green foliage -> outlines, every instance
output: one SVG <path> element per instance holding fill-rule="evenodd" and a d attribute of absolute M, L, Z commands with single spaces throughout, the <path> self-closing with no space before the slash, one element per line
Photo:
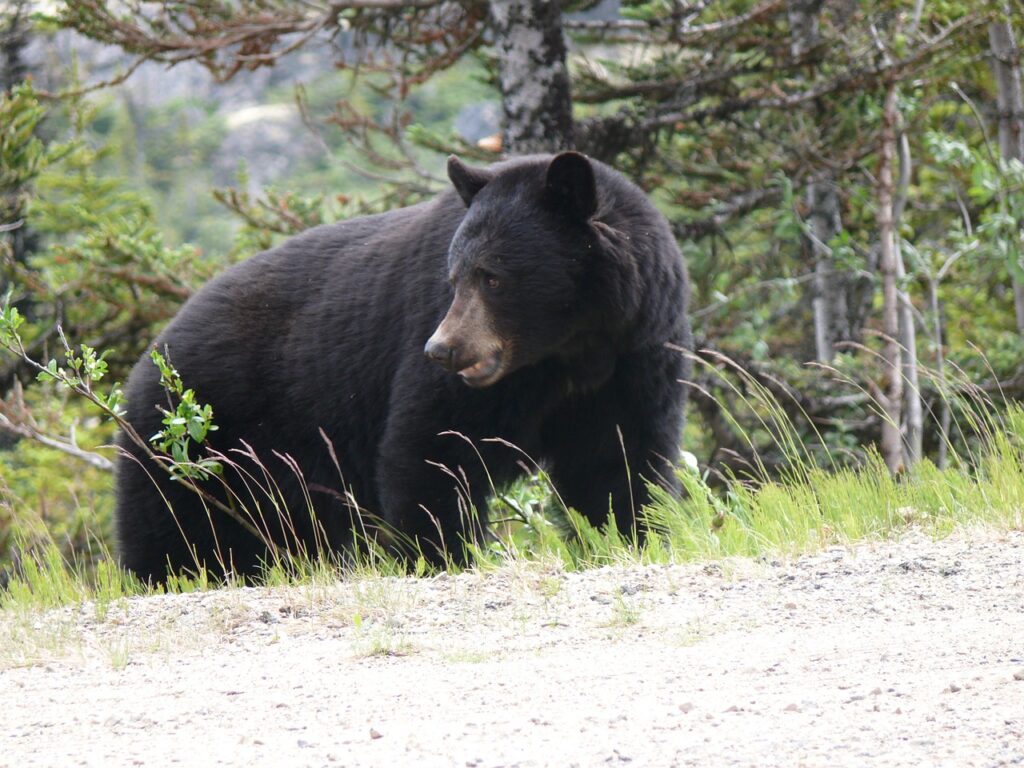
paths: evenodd
<path fill-rule="evenodd" d="M 566 538 L 551 534 L 548 527 L 527 521 L 512 528 L 486 551 L 477 551 L 478 562 L 497 564 L 509 558 L 554 559 L 570 570 L 619 563 L 660 563 L 732 557 L 792 557 L 832 545 L 893 537 L 913 526 L 942 537 L 959 525 L 981 524 L 1003 529 L 1019 529 L 1024 523 L 1024 408 L 1013 404 L 1000 414 L 984 403 L 960 412 L 963 429 L 974 429 L 982 435 L 981 441 L 942 470 L 926 459 L 905 476 L 893 477 L 876 451 L 868 451 L 866 462 L 857 468 L 822 468 L 801 445 L 788 447 L 789 467 L 776 479 L 730 478 L 724 488 L 710 484 L 708 474 L 686 467 L 677 473 L 685 491 L 681 499 L 670 495 L 658 486 L 651 486 L 653 502 L 642 514 L 651 532 L 641 548 L 619 533 L 613 521 L 596 530 L 571 510 L 565 510 L 577 535 Z"/>
<path fill-rule="evenodd" d="M 236 258 L 271 248 L 280 236 L 289 236 L 338 217 L 328 210 L 324 194 L 305 196 L 288 193 L 277 193 L 274 189 L 267 188 L 260 197 L 249 192 L 249 177 L 243 167 L 238 173 L 238 187 L 212 190 L 214 198 L 244 222 L 236 235 L 233 251 Z"/>
<path fill-rule="evenodd" d="M 881 0 L 819 15 L 813 50 L 795 64 L 787 9 L 740 0 L 698 4 L 682 23 L 677 4 L 661 0 L 627 0 L 621 15 L 639 23 L 620 40 L 580 30 L 571 62 L 581 140 L 601 139 L 601 119 L 624 118 L 603 156 L 647 189 L 675 228 L 692 275 L 695 328 L 717 350 L 704 355 L 684 444 L 716 472 L 682 475 L 690 496 L 681 502 L 662 497 L 646 514 L 659 532 L 639 553 L 613 523 L 596 531 L 571 510 L 561 509 L 542 471 L 495 502 L 504 538 L 475 548 L 481 563 L 508 557 L 557 557 L 572 567 L 635 558 L 654 560 L 801 548 L 899 529 L 908 519 L 942 529 L 944 521 L 987 517 L 1012 525 L 1012 514 L 992 513 L 992 493 L 1015 496 L 1021 414 L 994 393 L 1010 385 L 1010 399 L 1021 396 L 1024 343 L 1014 324 L 1011 277 L 1024 278 L 1021 255 L 1024 165 L 998 158 L 984 104 L 994 99 L 984 24 L 1002 3 L 925 3 L 912 26 L 909 5 Z M 348 10 L 325 20 L 390 35 L 410 78 L 398 81 L 380 67 L 358 81 L 351 70 L 318 74 L 296 95 L 290 86 L 273 86 L 267 98 L 282 111 L 296 100 L 304 121 L 320 126 L 312 136 L 295 123 L 296 140 L 317 148 L 300 154 L 273 188 L 257 193 L 243 167 L 235 187 L 208 194 L 230 118 L 215 98 L 174 98 L 148 110 L 108 93 L 57 101 L 47 113 L 29 84 L 0 95 L 0 251 L 7 302 L 0 314 L 0 385 L 6 409 L 48 434 L 70 434 L 91 450 L 113 438 L 112 423 L 97 418 L 95 408 L 116 419 L 122 394 L 106 382 L 122 377 L 182 301 L 221 267 L 312 226 L 419 200 L 443 184 L 442 155 L 452 149 L 482 162 L 493 155 L 452 136 L 451 118 L 463 105 L 497 98 L 495 55 L 478 49 L 480 37 L 454 38 L 456 59 L 423 57 L 435 39 L 408 34 L 423 13 L 376 17 L 372 9 Z M 956 414 L 949 435 L 930 423 L 928 451 L 949 450 L 948 469 L 923 463 L 908 478 L 884 478 L 872 447 L 879 419 L 870 388 L 885 375 L 877 361 L 877 185 L 885 61 L 899 57 L 900 117 L 912 165 L 899 234 L 907 273 L 902 284 L 914 305 L 921 359 L 938 370 L 922 372 L 927 409 Z M 89 522 L 101 544 L 109 541 L 110 476 L 23 440 L 0 450 L 0 546 L 13 552 L 16 533 L 84 558 L 91 569 Z M 805 368 L 813 347 L 810 183 L 823 177 L 838 190 L 840 227 L 825 243 L 857 325 L 830 365 Z M 200 455 L 214 418 L 161 354 L 154 354 L 170 398 L 160 433 L 144 437 L 182 482 L 208 479 L 221 465 Z M 145 35 L 202 23 L 237 22 L 251 8 L 295 20 L 288 4 L 184 7 L 166 3 L 167 16 L 108 20 L 103 3 L 71 3 L 47 22 L 52 30 L 68 23 L 97 38 L 125 44 L 116 31 L 139 25 L 132 50 L 145 51 Z M 12 259 L 15 228 L 23 220 L 42 240 L 25 258 Z M 232 50 L 209 50 L 198 58 L 222 77 L 235 75 Z M 308 571 L 301 557 L 269 564 L 290 579 Z M 379 565 L 389 559 L 369 543 L 361 554 Z M 946 44 L 929 47 L 944 31 L 962 23 Z M 48 361 L 34 382 L 29 358 Z M 994 396 L 979 411 L 978 391 Z M 57 329 L 81 344 L 71 349 Z"/>
<path fill-rule="evenodd" d="M 191 457 L 190 448 L 202 446 L 208 434 L 216 429 L 211 405 L 198 403 L 194 391 L 185 388 L 179 374 L 159 351 L 153 350 L 150 357 L 160 372 L 160 380 L 170 399 L 178 401 L 174 410 L 164 409 L 163 429 L 149 439 L 156 450 L 149 450 L 123 418 L 123 393 L 118 383 L 113 384 L 107 394 L 99 390 L 95 385 L 107 375 L 106 352 L 99 354 L 88 345 L 80 344 L 80 352 L 74 351 L 60 331 L 67 367 L 60 366 L 54 358 L 41 363 L 30 356 L 19 332 L 24 320 L 18 311 L 6 302 L 0 306 L 0 349 L 15 355 L 37 371 L 37 381 L 58 386 L 91 405 L 114 422 L 169 473 L 173 480 L 200 481 L 223 471 L 220 462 L 206 457 Z M 47 560 L 60 550 L 53 544 L 51 527 L 28 512 L 28 525 L 13 514 L 11 531 L 6 538 L 24 542 L 33 536 L 42 541 Z M 11 480 L 15 487 L 0 483 L 0 490 L 16 500 L 16 476 Z M 14 453 L 12 464 L 16 469 L 22 450 Z M 108 536 L 100 540 L 99 551 L 103 552 Z M 70 440 L 66 445 L 78 451 L 76 441 Z M 4 501 L 3 507 L 14 508 L 13 501 Z"/>
<path fill-rule="evenodd" d="M 113 477 L 111 473 L 85 464 L 78 459 L 31 440 L 21 440 L 14 449 L 0 450 L 0 584 L 16 565 L 46 548 L 52 547 L 64 558 L 75 561 L 83 574 L 89 574 L 107 555 L 105 550 L 113 541 Z M 25 393 L 26 405 L 31 408 L 39 428 L 53 434 L 74 424 L 76 437 L 81 445 L 96 446 L 109 443 L 113 436 L 111 425 L 102 423 L 91 408 L 52 387 L 41 386 Z M 60 414 L 49 413 L 58 407 Z"/>
<path fill-rule="evenodd" d="M 28 186 L 50 165 L 58 161 L 71 150 L 71 144 L 47 144 L 35 135 L 46 111 L 39 103 L 31 84 L 26 83 L 16 87 L 10 92 L 0 92 L 0 224 L 15 225 L 24 215 L 30 196 Z"/>
<path fill-rule="evenodd" d="M 725 493 L 709 485 L 707 476 L 685 468 L 678 474 L 688 494 L 680 500 L 652 486 L 653 503 L 642 512 L 651 532 L 642 547 L 622 535 L 613 521 L 596 530 L 571 510 L 564 511 L 578 535 L 568 539 L 552 534 L 547 526 L 518 522 L 486 549 L 474 548 L 477 567 L 492 568 L 517 559 L 556 561 L 569 570 L 614 564 L 667 563 L 730 557 L 793 557 L 833 545 L 891 538 L 913 527 L 941 538 L 957 526 L 980 524 L 1002 529 L 1019 529 L 1024 523 L 1024 408 L 1012 406 L 996 421 L 988 420 L 989 430 L 976 452 L 959 458 L 946 471 L 925 460 L 904 477 L 894 478 L 876 453 L 861 468 L 830 471 L 796 461 L 785 479 L 755 485 L 739 480 L 730 481 Z M 23 548 L 24 555 L 0 598 L 0 609 L 43 608 L 93 601 L 101 607 L 121 597 L 150 591 L 103 559 L 90 571 L 68 560 L 53 545 Z M 405 572 L 397 562 L 375 551 L 356 555 L 343 564 L 299 558 L 272 564 L 265 574 L 266 583 L 274 585 L 328 583 L 342 573 L 355 577 L 392 576 Z M 175 578 L 166 589 L 183 592 L 219 586 L 202 572 L 193 578 Z"/>
<path fill-rule="evenodd" d="M 57 382 L 69 391 L 90 393 L 101 410 L 113 418 L 123 414 L 124 395 L 120 385 L 115 383 L 108 393 L 98 392 L 93 385 L 107 374 L 107 364 L 104 359 L 109 354 L 108 350 L 99 355 L 88 345 L 82 343 L 80 356 L 67 346 L 65 353 L 68 369 L 59 367 L 57 361 L 52 358 L 37 374 L 37 380 L 41 382 Z M 10 343 L 20 345 L 20 339 L 15 335 Z M 5 346 L 3 335 L 0 328 L 0 345 Z"/>
<path fill-rule="evenodd" d="M 3 305 L 0 309 L 0 343 L 4 346 L 12 346 L 18 334 L 19 328 L 24 324 L 24 317 L 21 315 L 16 307 L 10 305 L 10 297 L 8 296 L 5 300 Z"/>
<path fill-rule="evenodd" d="M 108 361 L 120 378 L 137 357 L 156 326 L 172 315 L 194 288 L 210 276 L 215 264 L 201 260 L 193 247 L 168 248 L 154 220 L 150 206 L 122 180 L 100 176 L 96 169 L 106 151 L 91 148 L 81 137 L 95 113 L 85 103 L 71 101 L 68 114 L 71 136 L 66 143 L 47 143 L 35 138 L 29 143 L 37 148 L 16 158 L 27 165 L 9 172 L 20 179 L 32 178 L 34 185 L 21 188 L 21 197 L 31 229 L 45 239 L 46 247 L 28 256 L 24 263 L 7 260 L 6 266 L 13 302 L 33 307 L 21 334 L 31 348 L 52 336 L 58 325 L 74 338 L 99 338 L 116 349 Z M 38 121 L 43 113 L 30 88 L 15 89 L 12 102 Z"/>
<path fill-rule="evenodd" d="M 148 439 L 162 453 L 170 456 L 173 460 L 170 469 L 172 478 L 205 480 L 212 474 L 220 474 L 223 470 L 220 462 L 210 458 L 194 457 L 189 453 L 193 445 L 198 447 L 204 443 L 209 432 L 214 431 L 218 428 L 213 422 L 213 412 L 211 404 L 198 404 L 194 390 L 185 388 L 179 374 L 159 351 L 155 349 L 151 351 L 151 359 L 160 371 L 161 384 L 166 391 L 179 400 L 174 410 L 162 409 L 164 428 Z"/>
<path fill-rule="evenodd" d="M 64 437 L 57 440 L 88 454 L 113 440 L 114 424 L 96 419 L 102 413 L 115 420 L 121 413 L 124 398 L 118 385 L 105 386 L 107 378 L 122 379 L 156 329 L 213 270 L 215 263 L 201 260 L 193 247 L 167 248 L 147 202 L 120 180 L 98 174 L 106 150 L 92 148 L 83 136 L 96 113 L 78 99 L 70 100 L 66 114 L 53 120 L 67 125 L 67 141 L 47 140 L 36 135 L 46 113 L 28 84 L 0 97 L 0 137 L 3 224 L 18 223 L 18 216 L 43 242 L 23 260 L 2 258 L 0 282 L 7 295 L 0 310 L 0 398 L 0 414 L 39 434 Z M 111 539 L 112 479 L 108 471 L 83 465 L 80 460 L 25 439 L 0 447 L 0 572 L 17 556 L 17 540 L 29 547 L 54 546 L 67 558 L 81 558 L 81 568 L 90 570 Z M 15 229 L 0 233 L 0 257 L 11 254 Z M 70 338 L 98 340 L 107 350 L 99 355 L 96 344 L 83 343 L 73 349 L 64 342 L 65 331 Z M 46 354 L 52 344 L 64 350 L 59 360 Z M 26 388 L 6 389 L 17 378 Z M 40 369 L 32 363 L 39 358 L 46 361 Z"/>

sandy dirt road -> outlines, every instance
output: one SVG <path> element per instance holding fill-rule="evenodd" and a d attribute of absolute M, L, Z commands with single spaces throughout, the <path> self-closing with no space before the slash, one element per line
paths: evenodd
<path fill-rule="evenodd" d="M 732 561 L 667 567 L 609 568 L 575 575 L 536 565 L 426 580 L 369 580 L 297 590 L 236 590 L 125 601 L 102 611 L 89 607 L 33 617 L 0 614 L 0 703 L 0 766 L 472 766 L 1024 766 L 1024 534 L 972 531 L 937 542 L 917 533 L 895 542 L 840 548 L 787 562 Z"/>

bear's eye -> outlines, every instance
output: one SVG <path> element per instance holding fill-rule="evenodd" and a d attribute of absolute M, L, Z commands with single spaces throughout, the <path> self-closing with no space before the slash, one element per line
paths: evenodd
<path fill-rule="evenodd" d="M 497 290 L 500 286 L 500 281 L 498 277 L 491 273 L 487 272 L 481 272 L 481 276 L 485 285 L 491 290 Z"/>

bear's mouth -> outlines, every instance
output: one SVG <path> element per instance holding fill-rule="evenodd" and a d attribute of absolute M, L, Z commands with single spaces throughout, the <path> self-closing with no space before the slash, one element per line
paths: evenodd
<path fill-rule="evenodd" d="M 483 387 L 493 383 L 500 377 L 502 356 L 500 349 L 457 372 L 467 385 L 474 387 Z"/>

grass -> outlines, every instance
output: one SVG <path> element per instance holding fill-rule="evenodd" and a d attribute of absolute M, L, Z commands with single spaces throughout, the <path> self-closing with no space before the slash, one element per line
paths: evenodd
<path fill-rule="evenodd" d="M 543 473 L 495 502 L 514 511 L 513 521 L 500 524 L 498 541 L 472 548 L 475 566 L 484 571 L 519 561 L 557 563 L 560 569 L 574 570 L 611 565 L 666 563 L 734 557 L 791 557 L 835 544 L 895 536 L 912 525 L 940 538 L 959 525 L 981 524 L 1007 530 L 1024 528 L 1024 408 L 1010 404 L 995 417 L 995 409 L 976 403 L 961 404 L 956 425 L 965 447 L 943 470 L 926 460 L 899 476 L 892 476 L 879 456 L 869 448 L 860 466 L 838 466 L 824 449 L 825 462 L 815 458 L 769 394 L 749 406 L 760 414 L 761 427 L 789 457 L 789 464 L 777 479 L 750 477 L 728 479 L 724 489 L 712 487 L 706 476 L 687 466 L 678 471 L 686 492 L 680 500 L 654 487 L 652 503 L 641 513 L 650 533 L 642 547 L 618 530 L 613 520 L 597 530 L 572 510 L 561 509 L 557 515 L 572 532 L 567 537 L 538 510 L 557 501 L 557 495 L 547 494 Z M 115 566 L 109 556 L 90 569 L 64 559 L 55 542 L 23 550 L 19 564 L 0 594 L 0 610 L 7 613 L 87 604 L 102 622 L 111 606 L 129 597 L 155 593 Z M 327 587 L 341 577 L 354 580 L 405 575 L 407 568 L 377 548 L 367 548 L 338 564 L 301 558 L 269 566 L 260 584 L 271 587 L 299 585 Z M 367 586 L 357 612 L 378 621 L 394 613 L 391 597 L 376 595 Z M 192 577 L 177 577 L 154 592 L 181 593 L 221 586 L 201 571 Z M 559 581 L 551 579 L 537 585 L 547 602 L 558 594 Z M 418 563 L 416 576 L 428 572 Z M 381 642 L 381 653 L 393 644 Z"/>
<path fill-rule="evenodd" d="M 615 594 L 612 600 L 611 606 L 612 610 L 612 617 L 611 626 L 620 627 L 630 627 L 639 623 L 642 615 L 642 607 L 639 601 L 625 597 L 621 592 Z"/>
<path fill-rule="evenodd" d="M 406 656 L 411 655 L 415 650 L 413 644 L 400 633 L 389 627 L 383 626 L 367 627 L 360 622 L 356 626 L 356 655 L 363 658 Z"/>

